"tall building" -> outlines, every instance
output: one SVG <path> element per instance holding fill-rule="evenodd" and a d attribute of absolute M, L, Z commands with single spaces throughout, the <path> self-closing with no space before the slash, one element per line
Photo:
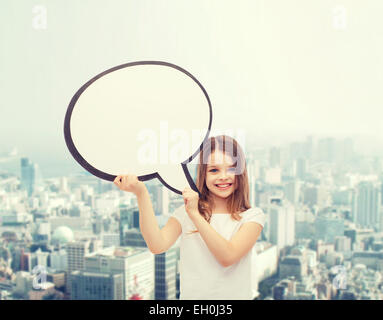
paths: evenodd
<path fill-rule="evenodd" d="M 125 245 L 125 240 L 126 234 L 128 231 L 134 227 L 134 222 L 136 226 L 137 226 L 137 218 L 133 221 L 134 212 L 136 212 L 135 216 L 139 215 L 139 212 L 137 207 L 129 207 L 126 205 L 120 205 L 119 210 L 119 225 L 120 241 L 120 245 L 123 246 Z"/>
<path fill-rule="evenodd" d="M 133 207 L 128 209 L 129 208 L 120 209 L 120 223 L 119 227 L 120 231 L 120 245 L 123 246 L 143 247 L 145 248 L 147 247 L 146 243 L 142 236 L 140 229 L 139 220 L 139 211 L 137 207 Z"/>
<path fill-rule="evenodd" d="M 174 246 L 165 252 L 157 255 L 155 255 L 155 300 L 176 300 L 176 295 L 177 269 L 176 271 L 178 255 L 179 246 Z"/>
<path fill-rule="evenodd" d="M 254 175 L 250 175 L 252 176 L 249 176 L 249 198 L 251 208 L 256 206 L 256 189 L 255 191 L 256 181 Z"/>
<path fill-rule="evenodd" d="M 68 178 L 66 177 L 60 177 L 59 182 L 59 189 L 60 193 L 67 193 L 69 192 L 68 183 Z"/>
<path fill-rule="evenodd" d="M 284 187 L 284 191 L 286 199 L 290 201 L 291 203 L 295 205 L 299 203 L 300 193 L 301 182 L 297 180 L 293 181 L 287 182 L 285 186 Z"/>
<path fill-rule="evenodd" d="M 257 181 L 260 175 L 260 166 L 259 161 L 250 161 L 247 165 L 247 169 L 249 181 L 249 191 L 250 203 L 251 207 L 255 207 L 257 205 L 256 202 L 256 194 L 257 192 L 256 187 Z"/>
<path fill-rule="evenodd" d="M 71 284 L 72 282 L 71 275 L 73 271 L 79 271 L 84 270 L 84 261 L 85 257 L 90 251 L 90 241 L 74 241 L 66 243 L 67 261 L 67 283 L 66 287 L 67 289 L 67 293 L 71 294 Z"/>
<path fill-rule="evenodd" d="M 39 172 L 38 165 L 33 163 L 27 158 L 21 158 L 21 185 L 23 189 L 27 191 L 28 196 L 31 196 L 32 194 L 35 190 L 40 178 Z"/>
<path fill-rule="evenodd" d="M 285 202 L 281 202 L 281 205 L 275 204 L 270 205 L 269 209 L 269 213 L 270 219 L 269 224 L 270 228 L 269 233 L 269 239 L 271 243 L 276 245 L 278 249 L 278 252 L 286 246 L 290 246 L 294 244 L 295 240 L 295 210 L 293 206 Z"/>
<path fill-rule="evenodd" d="M 152 200 L 153 205 L 153 209 L 155 213 L 155 215 L 168 215 L 169 213 L 169 189 L 161 184 L 157 184 L 153 185 L 148 185 L 147 187 Z"/>
<path fill-rule="evenodd" d="M 83 271 L 74 271 L 71 276 L 73 281 L 72 284 L 72 300 L 124 300 L 123 287 L 123 279 L 122 274 L 115 274 L 95 273 Z"/>
<path fill-rule="evenodd" d="M 109 247 L 87 255 L 85 258 L 85 271 L 88 272 L 109 274 L 107 275 L 121 274 L 123 281 L 123 299 L 129 300 L 131 297 L 130 293 L 134 291 L 137 283 L 138 283 L 141 289 L 139 293 L 141 299 L 148 300 L 154 298 L 154 256 L 149 250 L 144 248 L 122 247 Z"/>
<path fill-rule="evenodd" d="M 381 194 L 378 186 L 372 182 L 366 181 L 359 183 L 353 195 L 352 200 L 352 214 L 353 222 L 357 224 L 361 227 L 373 228 L 377 231 L 381 229 Z"/>

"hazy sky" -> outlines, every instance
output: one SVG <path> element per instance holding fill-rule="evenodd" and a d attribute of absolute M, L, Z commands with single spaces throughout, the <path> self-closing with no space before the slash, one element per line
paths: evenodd
<path fill-rule="evenodd" d="M 269 136 L 304 136 L 308 133 L 314 134 L 348 136 L 362 134 L 378 139 L 382 139 L 383 65 L 383 22 L 381 18 L 383 4 L 382 0 L 354 1 L 254 0 L 227 1 L 223 0 L 124 0 L 98 1 L 56 0 L 24 1 L 2 0 L 0 6 L 0 150 L 15 145 L 23 153 L 72 161 L 63 137 L 63 125 L 66 109 L 74 93 L 90 78 L 107 69 L 124 63 L 141 60 L 162 60 L 181 66 L 194 75 L 207 90 L 213 104 L 213 128 L 239 128 L 247 130 L 247 140 L 268 141 Z"/>

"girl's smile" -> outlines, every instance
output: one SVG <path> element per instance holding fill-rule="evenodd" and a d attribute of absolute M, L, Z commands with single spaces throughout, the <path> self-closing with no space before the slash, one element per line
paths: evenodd
<path fill-rule="evenodd" d="M 216 184 L 216 185 L 220 191 L 229 189 L 229 187 L 233 184 L 231 183 L 227 184 Z"/>

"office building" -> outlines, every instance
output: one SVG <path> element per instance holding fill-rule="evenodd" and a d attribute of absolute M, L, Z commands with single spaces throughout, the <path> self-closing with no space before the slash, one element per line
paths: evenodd
<path fill-rule="evenodd" d="M 145 300 L 154 299 L 154 256 L 149 250 L 144 248 L 122 247 L 110 247 L 88 254 L 85 258 L 85 267 L 84 271 L 93 273 L 116 274 L 121 274 L 123 281 L 123 299 L 127 300 L 131 298 L 131 292 L 135 291 L 135 288 L 138 282 L 140 289 L 139 295 Z"/>
<path fill-rule="evenodd" d="M 168 215 L 169 213 L 169 201 L 170 197 L 168 188 L 161 184 L 153 184 L 147 186 L 152 202 L 154 211 L 156 216 L 159 215 Z"/>
<path fill-rule="evenodd" d="M 174 246 L 165 252 L 157 255 L 155 255 L 155 300 L 176 300 L 176 290 L 177 272 L 176 268 L 177 266 L 178 254 L 179 246 Z"/>
<path fill-rule="evenodd" d="M 123 287 L 123 278 L 122 274 L 114 274 L 96 273 L 84 271 L 75 271 L 71 273 L 72 281 L 72 300 L 124 300 Z"/>
<path fill-rule="evenodd" d="M 281 204 L 273 204 L 269 206 L 269 224 L 270 228 L 269 231 L 269 239 L 271 243 L 276 245 L 279 251 L 286 246 L 290 246 L 294 244 L 295 240 L 295 211 L 294 207 L 290 204 L 286 202 L 281 202 Z"/>
<path fill-rule="evenodd" d="M 381 195 L 380 190 L 378 185 L 368 181 L 363 182 L 359 183 L 352 197 L 352 218 L 354 223 L 361 227 L 373 228 L 377 231 L 383 231 L 381 227 Z"/>
<path fill-rule="evenodd" d="M 25 190 L 27 191 L 28 196 L 31 196 L 32 194 L 35 190 L 37 183 L 38 175 L 38 171 L 37 173 L 38 168 L 36 164 L 32 163 L 28 158 L 21 158 L 21 187 Z"/>
<path fill-rule="evenodd" d="M 120 244 L 121 246 L 125 246 L 128 245 L 126 241 L 126 235 L 128 231 L 134 228 L 139 229 L 139 211 L 138 207 L 129 207 L 126 205 L 120 205 L 119 210 L 119 215 L 120 219 L 119 222 Z"/>
<path fill-rule="evenodd" d="M 67 279 L 67 283 L 66 290 L 67 288 L 67 293 L 71 294 L 71 281 L 72 283 L 71 275 L 73 271 L 80 271 L 84 270 L 84 261 L 85 257 L 90 251 L 90 241 L 87 240 L 83 241 L 75 241 L 66 243 L 67 261 L 67 271 L 68 276 Z"/>
<path fill-rule="evenodd" d="M 300 192 L 301 182 L 297 180 L 293 181 L 287 182 L 285 186 L 284 187 L 284 191 L 286 199 L 290 201 L 293 205 L 295 205 L 299 203 L 300 196 Z"/>

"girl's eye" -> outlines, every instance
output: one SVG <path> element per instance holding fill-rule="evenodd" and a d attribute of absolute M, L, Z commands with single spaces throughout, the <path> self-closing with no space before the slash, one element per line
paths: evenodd
<path fill-rule="evenodd" d="M 216 169 L 211 169 L 210 172 L 213 172 L 213 170 L 218 170 Z"/>

